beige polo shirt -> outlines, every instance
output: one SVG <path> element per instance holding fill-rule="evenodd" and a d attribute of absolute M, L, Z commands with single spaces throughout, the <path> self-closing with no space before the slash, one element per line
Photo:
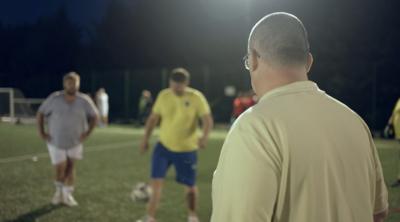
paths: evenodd
<path fill-rule="evenodd" d="M 290 84 L 270 91 L 260 99 L 259 103 L 239 117 L 232 127 L 222 148 L 218 165 L 214 174 L 212 194 L 213 204 L 212 222 L 373 222 L 373 214 L 383 212 L 388 206 L 387 192 L 378 155 L 368 128 L 361 118 L 348 107 L 319 90 L 316 84 L 310 81 L 303 81 Z"/>

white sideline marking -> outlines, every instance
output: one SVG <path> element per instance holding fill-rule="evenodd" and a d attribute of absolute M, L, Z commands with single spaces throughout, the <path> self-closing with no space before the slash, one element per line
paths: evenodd
<path fill-rule="evenodd" d="M 137 146 L 137 142 L 133 141 L 132 142 L 128 142 L 118 143 L 99 145 L 91 146 L 84 147 L 84 153 L 94 152 L 108 150 L 124 148 L 131 146 L 133 149 L 136 144 Z M 28 160 L 32 160 L 32 157 L 36 156 L 38 158 L 49 158 L 49 156 L 48 152 L 44 152 L 42 153 L 32 154 L 17 156 L 5 158 L 0 159 L 0 164 L 3 163 L 8 163 L 21 161 Z"/>

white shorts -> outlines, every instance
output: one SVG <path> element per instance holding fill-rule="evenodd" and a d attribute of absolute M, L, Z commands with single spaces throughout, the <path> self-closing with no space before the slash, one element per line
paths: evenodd
<path fill-rule="evenodd" d="M 100 116 L 102 117 L 106 117 L 108 116 L 109 108 L 108 106 L 99 106 L 98 108 Z"/>
<path fill-rule="evenodd" d="M 47 145 L 51 161 L 52 164 L 55 165 L 66 161 L 67 159 L 68 158 L 76 160 L 79 160 L 83 158 L 83 148 L 82 144 L 80 144 L 72 148 L 68 149 L 61 149 L 51 144 L 47 143 Z"/>

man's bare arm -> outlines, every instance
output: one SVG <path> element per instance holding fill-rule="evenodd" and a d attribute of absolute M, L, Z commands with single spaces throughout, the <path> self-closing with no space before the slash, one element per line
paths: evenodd
<path fill-rule="evenodd" d="M 142 141 L 140 145 L 140 151 L 143 153 L 147 151 L 148 147 L 149 140 L 155 127 L 156 127 L 160 119 L 160 115 L 159 114 L 151 113 L 149 117 L 146 122 L 145 126 L 145 130 L 144 135 Z"/>
<path fill-rule="evenodd" d="M 81 138 L 82 141 L 86 139 L 93 131 L 97 123 L 99 118 L 98 115 L 96 115 L 89 118 L 89 127 L 88 129 Z"/>
<path fill-rule="evenodd" d="M 42 139 L 47 140 L 51 139 L 50 138 L 50 136 L 46 133 L 44 125 L 44 114 L 40 112 L 38 112 L 37 115 L 37 122 L 39 134 L 42 138 Z"/>
<path fill-rule="evenodd" d="M 386 210 L 380 213 L 376 214 L 372 217 L 374 217 L 374 222 L 384 222 L 384 220 L 388 215 L 388 211 L 386 208 Z"/>
<path fill-rule="evenodd" d="M 212 114 L 206 114 L 201 118 L 202 128 L 202 136 L 199 141 L 199 146 L 200 148 L 204 148 L 205 147 L 209 137 L 209 135 L 212 129 L 214 124 L 213 119 L 211 115 Z"/>

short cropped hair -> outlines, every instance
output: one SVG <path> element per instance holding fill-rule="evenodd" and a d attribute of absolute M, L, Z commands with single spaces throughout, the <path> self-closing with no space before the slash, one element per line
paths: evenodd
<path fill-rule="evenodd" d="M 310 48 L 306 29 L 301 21 L 295 16 L 291 14 L 283 12 L 276 12 L 278 13 L 273 13 L 266 16 L 256 23 L 250 34 L 248 42 L 248 51 L 254 50 L 258 53 L 260 57 L 277 65 L 285 66 L 306 64 Z"/>
<path fill-rule="evenodd" d="M 74 80 L 79 83 L 80 81 L 80 75 L 79 77 L 78 73 L 74 72 L 68 72 L 68 73 L 64 75 L 63 79 L 64 83 L 66 80 Z"/>
<path fill-rule="evenodd" d="M 176 68 L 172 70 L 170 76 L 170 80 L 174 81 L 172 82 L 182 83 L 186 82 L 190 80 L 190 74 L 186 69 L 182 68 Z"/>

